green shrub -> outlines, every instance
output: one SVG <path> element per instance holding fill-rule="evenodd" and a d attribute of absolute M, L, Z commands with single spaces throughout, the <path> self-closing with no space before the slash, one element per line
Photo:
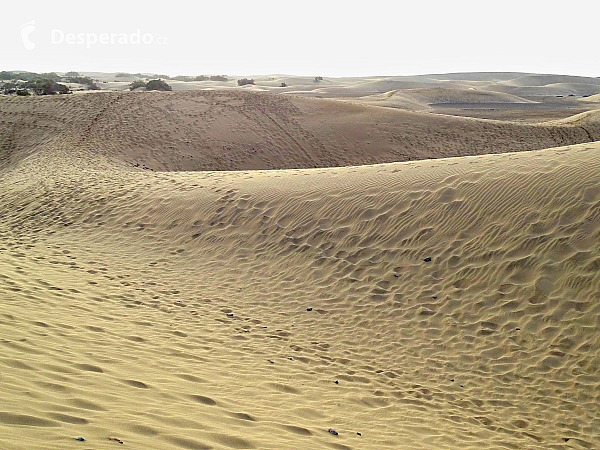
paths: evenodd
<path fill-rule="evenodd" d="M 189 82 L 196 81 L 205 81 L 209 80 L 209 77 L 204 75 L 194 76 L 186 76 L 181 75 L 170 78 L 179 81 Z"/>
<path fill-rule="evenodd" d="M 281 87 L 287 87 L 287 84 L 284 82 L 282 82 L 280 86 Z"/>
<path fill-rule="evenodd" d="M 314 83 L 318 83 L 322 81 L 323 81 L 323 77 L 319 76 L 318 76 L 314 78 Z"/>
<path fill-rule="evenodd" d="M 133 82 L 132 82 L 129 87 L 132 91 L 138 88 L 144 88 L 146 87 L 146 83 L 142 80 L 137 80 Z"/>
<path fill-rule="evenodd" d="M 26 81 L 34 79 L 52 79 L 56 81 L 60 80 L 60 76 L 55 73 L 45 74 L 40 74 L 29 72 L 12 72 L 2 71 L 0 74 L 0 80 L 24 80 Z M 44 76 L 48 74 L 50 76 Z"/>
<path fill-rule="evenodd" d="M 156 80 L 151 80 L 146 83 L 146 90 L 155 90 L 166 91 L 170 91 L 172 90 L 171 86 L 161 79 L 154 79 Z"/>
<path fill-rule="evenodd" d="M 230 80 L 225 76 L 221 75 L 220 75 L 214 75 L 210 77 L 210 81 L 217 81 L 226 82 Z"/>
<path fill-rule="evenodd" d="M 242 86 L 250 84 L 254 86 L 255 82 L 253 79 L 242 78 L 244 79 L 239 79 L 237 82 L 238 86 Z"/>
<path fill-rule="evenodd" d="M 3 93 L 7 95 L 7 94 L 11 94 L 16 92 L 17 87 L 16 83 L 12 82 L 4 82 L 2 86 Z"/>
<path fill-rule="evenodd" d="M 51 73 L 46 73 L 34 74 L 32 78 L 30 79 L 46 80 L 50 80 L 55 82 L 59 81 L 63 78 L 57 74 L 53 72 L 49 72 Z"/>
<path fill-rule="evenodd" d="M 13 72 L 1 71 L 0 74 L 0 80 L 10 80 L 15 79 L 15 73 Z"/>
<path fill-rule="evenodd" d="M 100 88 L 96 82 L 96 81 L 88 77 L 74 76 L 72 77 L 68 77 L 67 80 L 68 82 L 81 84 L 87 86 L 88 89 L 93 90 L 99 90 Z"/>
<path fill-rule="evenodd" d="M 70 92 L 69 88 L 65 85 L 58 83 L 53 80 L 49 79 L 32 79 L 20 85 L 20 89 L 28 89 L 32 90 L 35 94 L 40 95 L 68 94 Z"/>
<path fill-rule="evenodd" d="M 29 96 L 32 94 L 27 90 L 23 89 L 20 89 L 16 90 L 16 95 L 19 96 Z"/>

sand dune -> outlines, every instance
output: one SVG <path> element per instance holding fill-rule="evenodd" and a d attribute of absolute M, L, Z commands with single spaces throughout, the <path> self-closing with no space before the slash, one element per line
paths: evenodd
<path fill-rule="evenodd" d="M 532 103 L 532 101 L 519 97 L 508 94 L 501 93 L 476 89 L 436 88 L 428 89 L 414 89 L 409 92 L 411 95 L 425 103 L 431 104 L 434 103 Z"/>
<path fill-rule="evenodd" d="M 600 93 L 598 94 L 592 95 L 585 98 L 582 98 L 581 101 L 588 102 L 600 102 Z"/>
<path fill-rule="evenodd" d="M 333 99 L 365 106 L 374 106 L 454 116 L 525 123 L 538 123 L 561 119 L 593 108 L 593 99 L 581 102 L 584 98 L 600 93 L 600 78 L 503 72 L 491 73 L 458 73 L 403 76 L 327 77 L 316 83 L 314 76 L 294 76 L 282 74 L 266 75 L 227 75 L 228 81 L 179 81 L 175 79 L 167 80 L 174 91 L 218 91 L 220 96 L 227 91 L 263 93 L 274 93 L 292 97 Z M 83 72 L 96 80 L 103 91 L 129 92 L 130 83 L 138 76 L 118 77 L 113 73 Z M 399 161 L 414 158 L 414 149 L 404 148 L 402 152 L 372 159 L 360 159 L 356 164 Z M 338 157 L 320 161 L 319 156 L 312 161 L 301 163 L 298 167 L 345 165 Z M 272 160 L 273 154 L 250 163 L 228 165 L 232 169 L 269 168 L 264 160 Z M 578 142 L 570 140 L 560 142 L 551 142 L 526 149 L 530 150 Z M 253 78 L 255 85 L 238 86 L 237 80 L 241 78 Z M 394 141 L 394 137 L 387 136 L 382 139 L 384 144 Z M 156 78 L 160 75 L 146 74 L 146 79 Z M 463 154 L 454 152 L 443 154 L 447 156 Z M 394 152 L 390 148 L 381 150 L 385 153 Z M 209 168 L 193 165 L 194 169 Z M 296 162 L 284 167 L 295 167 Z M 478 150 L 467 154 L 482 153 Z M 250 146 L 249 153 L 255 152 Z"/>
<path fill-rule="evenodd" d="M 592 95 L 596 94 L 600 92 L 600 84 L 570 83 L 557 83 L 540 86 L 517 86 L 519 87 L 496 85 L 489 89 L 507 93 L 519 96 L 528 97 L 551 96 L 567 96 L 571 95 L 575 96 Z"/>
<path fill-rule="evenodd" d="M 12 160 L 0 171 L 0 368 L 0 447 L 9 449 L 92 448 L 145 448 L 149 449 L 312 448 L 360 449 L 369 448 L 596 448 L 600 446 L 599 373 L 600 143 L 591 143 L 540 151 L 330 169 L 224 172 L 152 172 L 124 166 L 100 155 L 77 151 L 69 137 L 37 141 L 43 132 L 53 133 L 45 108 L 38 108 L 31 136 L 2 147 L 3 158 Z M 24 145 L 46 147 L 18 159 Z"/>
<path fill-rule="evenodd" d="M 375 106 L 381 106 L 397 108 L 415 111 L 431 111 L 430 104 L 445 104 L 449 103 L 462 104 L 499 103 L 534 103 L 534 101 L 504 93 L 482 90 L 473 88 L 465 89 L 438 87 L 433 88 L 407 89 L 393 91 L 382 94 L 361 97 L 356 103 Z"/>
<path fill-rule="evenodd" d="M 513 86 L 518 86 L 522 87 L 529 86 L 544 86 L 556 84 L 566 84 L 570 83 L 589 84 L 600 86 L 600 78 L 586 77 L 577 76 L 557 75 L 529 74 L 531 75 L 526 75 L 515 78 L 502 81 L 502 84 Z"/>
<path fill-rule="evenodd" d="M 583 127 L 585 129 L 595 129 L 600 126 L 600 109 L 580 113 L 563 119 L 547 122 L 548 125 L 567 125 Z"/>
<path fill-rule="evenodd" d="M 239 89 L 230 82 L 174 83 L 175 92 L 110 92 L 32 98 L 0 97 L 0 449 L 362 449 L 600 449 L 600 110 L 573 98 L 514 97 L 519 89 L 555 89 L 558 84 L 596 86 L 588 80 L 509 73 L 486 73 L 325 80 L 315 84 L 310 77 L 257 77 L 257 85 Z M 458 114 L 486 114 L 488 109 L 512 120 L 484 120 Z M 530 111 L 531 123 L 516 123 Z M 286 79 L 292 87 L 277 88 Z"/>
<path fill-rule="evenodd" d="M 62 97 L 0 98 L 0 135 L 12 146 L 22 148 L 20 152 L 7 151 L 3 158 L 6 164 L 36 152 L 48 151 L 47 140 L 77 153 L 95 155 L 99 153 L 123 165 L 156 170 L 232 170 L 302 168 L 344 166 L 538 149 L 591 141 L 600 139 L 600 126 L 595 122 L 589 126 L 577 123 L 527 124 L 418 113 L 328 100 L 303 98 L 265 93 L 233 91 L 188 91 L 167 93 L 149 92 L 84 94 Z"/>
<path fill-rule="evenodd" d="M 326 77 L 319 83 L 314 83 L 314 76 L 295 76 L 279 74 L 271 75 L 256 75 L 248 74 L 228 75 L 229 81 L 223 82 L 208 81 L 196 82 L 185 82 L 174 80 L 168 80 L 175 90 L 230 89 L 238 89 L 237 78 L 252 78 L 256 81 L 256 86 L 243 86 L 243 90 L 252 89 L 272 90 L 279 92 L 300 93 L 311 96 L 318 95 L 330 97 L 343 96 L 343 97 L 373 95 L 398 90 L 427 88 L 468 89 L 475 87 L 487 90 L 507 92 L 511 92 L 518 88 L 538 88 L 555 85 L 593 85 L 600 86 L 600 78 L 559 75 L 550 75 L 507 72 L 458 73 L 398 76 L 346 77 L 341 78 Z M 111 90 L 126 90 L 130 82 L 136 80 L 136 76 L 116 77 L 114 73 L 85 72 L 81 73 L 99 80 L 102 88 Z M 147 74 L 147 78 L 155 78 L 159 75 Z M 280 88 L 281 83 L 287 83 L 287 88 Z"/>
<path fill-rule="evenodd" d="M 512 80 L 521 78 L 525 76 L 534 75 L 520 72 L 459 72 L 457 73 L 431 74 L 418 76 L 421 78 L 434 79 L 442 81 L 446 80 L 459 81 L 496 82 Z"/>

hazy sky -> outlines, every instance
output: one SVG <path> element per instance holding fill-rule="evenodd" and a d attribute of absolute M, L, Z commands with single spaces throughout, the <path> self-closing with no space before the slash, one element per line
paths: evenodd
<path fill-rule="evenodd" d="M 21 8 L 16 4 L 13 15 L 4 17 L 0 35 L 0 70 L 58 71 L 149 72 L 173 75 L 215 74 L 248 75 L 273 73 L 333 76 L 394 75 L 469 71 L 515 71 L 600 76 L 600 61 L 598 23 L 600 0 L 559 2 L 543 1 L 435 1 L 387 2 L 374 0 L 363 2 L 341 1 L 214 1 L 185 3 L 173 1 L 155 2 L 46 2 L 30 1 Z"/>

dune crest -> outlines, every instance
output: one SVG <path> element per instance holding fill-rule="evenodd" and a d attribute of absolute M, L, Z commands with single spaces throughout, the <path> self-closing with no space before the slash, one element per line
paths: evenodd
<path fill-rule="evenodd" d="M 600 127 L 597 121 L 576 124 L 569 120 L 540 123 L 521 123 L 415 112 L 322 99 L 293 97 L 276 94 L 238 91 L 185 91 L 164 93 L 160 92 L 104 93 L 52 97 L 10 98 L 0 97 L 0 137 L 5 143 L 0 159 L 0 165 L 17 164 L 20 160 L 38 154 L 56 154 L 60 149 L 79 154 L 83 160 L 98 159 L 98 164 L 107 159 L 121 167 L 163 171 L 281 169 L 347 166 L 541 149 L 600 140 Z"/>

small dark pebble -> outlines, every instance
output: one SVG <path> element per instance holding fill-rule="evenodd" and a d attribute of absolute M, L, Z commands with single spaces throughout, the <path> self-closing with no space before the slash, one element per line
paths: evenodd
<path fill-rule="evenodd" d="M 435 299 L 439 298 L 436 296 L 431 297 L 434 299 Z"/>
<path fill-rule="evenodd" d="M 338 384 L 339 384 L 339 381 L 337 380 L 333 383 Z"/>
<path fill-rule="evenodd" d="M 82 437 L 78 437 L 74 439 L 77 441 L 78 441 L 82 442 L 86 440 Z"/>
<path fill-rule="evenodd" d="M 228 318 L 229 317 L 233 317 L 233 313 L 227 313 Z"/>
<path fill-rule="evenodd" d="M 274 361 L 270 360 L 267 361 L 270 362 L 272 364 L 274 364 Z"/>
<path fill-rule="evenodd" d="M 292 361 L 294 361 L 294 358 L 292 357 L 287 358 Z"/>
<path fill-rule="evenodd" d="M 455 381 L 455 380 L 454 378 L 449 381 L 453 382 Z"/>
<path fill-rule="evenodd" d="M 462 388 L 464 388 L 464 385 L 459 386 Z"/>
<path fill-rule="evenodd" d="M 519 331 L 521 329 L 517 327 L 516 330 Z"/>
<path fill-rule="evenodd" d="M 564 441 L 567 442 L 571 439 L 569 438 L 563 438 Z"/>
<path fill-rule="evenodd" d="M 361 436 L 363 435 L 359 432 L 357 432 L 358 437 L 359 436 Z"/>
<path fill-rule="evenodd" d="M 337 436 L 338 434 L 339 433 L 335 430 L 331 428 L 327 431 L 331 434 Z"/>
<path fill-rule="evenodd" d="M 432 260 L 432 258 L 430 257 L 425 258 L 423 261 L 426 262 L 431 262 Z"/>
<path fill-rule="evenodd" d="M 310 307 L 305 310 L 309 311 L 312 311 L 313 309 L 314 308 Z"/>

